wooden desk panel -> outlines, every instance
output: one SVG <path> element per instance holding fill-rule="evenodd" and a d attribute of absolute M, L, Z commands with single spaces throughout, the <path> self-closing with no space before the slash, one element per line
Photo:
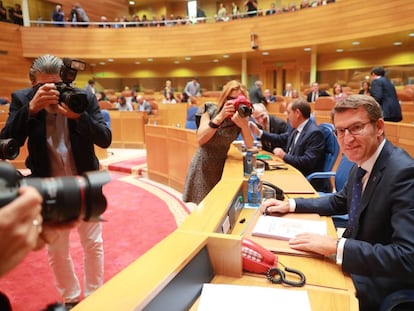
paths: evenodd
<path fill-rule="evenodd" d="M 110 110 L 109 112 L 111 119 L 112 141 L 111 147 L 116 148 L 143 148 L 145 145 L 145 140 L 144 127 L 147 122 L 148 117 L 146 112 L 141 112 L 135 111 L 131 112 L 123 111 Z"/>
<path fill-rule="evenodd" d="M 159 110 L 158 115 L 160 118 L 159 124 L 162 125 L 177 127 L 183 128 L 185 127 L 188 104 L 186 103 L 166 104 L 158 104 Z"/>

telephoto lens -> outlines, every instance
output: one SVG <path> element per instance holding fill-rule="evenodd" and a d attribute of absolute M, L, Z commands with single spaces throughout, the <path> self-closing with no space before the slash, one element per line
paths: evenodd
<path fill-rule="evenodd" d="M 0 159 L 5 160 L 14 160 L 19 154 L 19 147 L 17 143 L 14 139 L 0 139 Z"/>

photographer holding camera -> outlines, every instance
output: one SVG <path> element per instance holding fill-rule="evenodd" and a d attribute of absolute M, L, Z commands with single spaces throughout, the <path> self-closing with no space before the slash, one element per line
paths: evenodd
<path fill-rule="evenodd" d="M 242 134 L 246 147 L 250 149 L 253 145 L 253 137 L 249 128 L 249 117 L 252 111 L 252 106 L 248 99 L 248 95 L 246 90 L 239 81 L 232 80 L 225 85 L 221 94 L 218 100 L 218 105 L 211 103 L 206 104 L 199 123 L 197 134 L 199 146 L 190 164 L 185 183 L 183 197 L 184 201 L 199 204 L 215 185 L 220 181 L 228 151 L 232 142 L 236 139 L 240 133 Z"/>
<path fill-rule="evenodd" d="M 43 55 L 34 60 L 29 71 L 29 77 L 33 88 L 20 90 L 13 93 L 8 120 L 1 133 L 1 138 L 14 138 L 22 147 L 28 137 L 28 157 L 25 164 L 31 171 L 33 177 L 72 176 L 99 169 L 99 162 L 94 151 L 94 144 L 106 149 L 111 143 L 112 135 L 100 111 L 96 98 L 93 94 L 87 94 L 70 86 L 76 76 L 77 70 L 83 70 L 85 66 L 83 62 L 67 59 L 63 59 L 50 55 Z M 79 302 L 81 298 L 81 288 L 75 272 L 69 250 L 69 239 L 70 229 L 59 228 L 56 232 L 56 237 L 48 246 L 49 263 L 53 272 L 57 288 L 68 308 Z M 89 222 L 81 220 L 77 228 L 84 253 L 84 298 L 103 284 L 103 252 L 102 227 L 99 221 Z"/>

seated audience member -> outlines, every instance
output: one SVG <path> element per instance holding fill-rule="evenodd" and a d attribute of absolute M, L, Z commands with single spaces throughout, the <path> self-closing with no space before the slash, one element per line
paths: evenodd
<path fill-rule="evenodd" d="M 359 90 L 359 94 L 364 95 L 371 95 L 371 85 L 369 81 L 366 80 L 362 82 L 360 92 Z"/>
<path fill-rule="evenodd" d="M 171 80 L 166 80 L 164 89 L 163 90 L 163 94 L 165 99 L 167 96 L 167 94 L 171 93 L 174 94 L 174 87 L 173 89 Z"/>
<path fill-rule="evenodd" d="M 254 108 L 253 112 L 252 117 L 259 129 L 269 133 L 279 134 L 286 133 L 288 129 L 287 123 L 282 119 L 278 117 L 269 114 L 265 106 L 261 103 L 253 104 Z M 272 145 L 267 142 L 263 145 L 263 149 L 270 152 L 274 152 L 273 151 Z"/>
<path fill-rule="evenodd" d="M 330 95 L 327 91 L 323 90 L 320 90 L 318 82 L 313 82 L 312 85 L 312 90 L 307 96 L 307 100 L 310 104 L 311 103 L 316 101 L 318 97 L 326 96 L 330 96 Z"/>
<path fill-rule="evenodd" d="M 165 104 L 175 104 L 177 102 L 175 98 L 173 93 L 169 92 L 171 93 L 167 93 L 166 97 L 162 100 L 162 103 Z"/>
<path fill-rule="evenodd" d="M 283 96 L 286 97 L 292 97 L 293 88 L 291 83 L 286 83 L 285 88 L 285 90 L 283 92 Z"/>
<path fill-rule="evenodd" d="M 133 106 L 128 102 L 127 101 L 125 96 L 120 96 L 116 105 L 116 108 L 120 111 L 133 111 Z"/>
<path fill-rule="evenodd" d="M 179 97 L 179 102 L 184 103 L 188 103 L 190 99 L 190 97 L 184 92 L 180 94 Z"/>
<path fill-rule="evenodd" d="M 335 83 L 333 87 L 333 99 L 337 102 L 343 100 L 347 97 L 347 94 L 344 93 L 342 87 L 342 85 L 338 83 Z"/>
<path fill-rule="evenodd" d="M 336 103 L 333 112 L 332 120 L 337 132 L 337 138 L 340 146 L 347 158 L 356 164 L 350 171 L 348 181 L 342 189 L 332 195 L 306 199 L 300 198 L 278 201 L 274 199 L 266 200 L 260 210 L 268 214 L 293 212 L 302 213 L 317 213 L 324 216 L 339 214 L 349 214 L 349 221 L 341 239 L 315 234 L 303 233 L 290 240 L 289 245 L 294 249 L 320 254 L 327 257 L 332 257 L 345 273 L 349 273 L 354 283 L 359 304 L 359 310 L 384 310 L 379 308 L 386 296 L 398 290 L 414 289 L 414 161 L 409 154 L 386 139 L 382 109 L 373 97 L 365 95 L 350 95 L 344 101 Z M 391 310 L 412 310 L 412 308 L 395 308 Z"/>
<path fill-rule="evenodd" d="M 271 7 L 267 10 L 266 11 L 266 15 L 272 15 L 276 14 L 276 7 L 275 3 L 271 3 L 270 6 Z"/>
<path fill-rule="evenodd" d="M 311 112 L 310 104 L 303 99 L 295 99 L 290 102 L 287 107 L 287 112 L 288 120 L 291 130 L 281 134 L 270 133 L 260 129 L 255 123 L 251 123 L 251 131 L 262 141 L 262 146 L 266 146 L 270 148 L 276 156 L 298 169 L 305 176 L 317 171 L 322 171 L 325 158 L 325 142 L 323 133 L 315 123 L 310 120 Z M 328 192 L 330 188 L 326 181 L 321 179 L 315 179 L 310 182 L 317 191 Z"/>
<path fill-rule="evenodd" d="M 147 101 L 146 101 L 142 95 L 139 95 L 136 97 L 137 101 L 137 111 L 146 111 L 150 116 L 152 113 L 152 108 L 151 104 Z"/>
<path fill-rule="evenodd" d="M 276 99 L 274 95 L 272 95 L 270 90 L 269 89 L 265 89 L 263 94 L 267 103 L 272 103 L 276 102 Z"/>

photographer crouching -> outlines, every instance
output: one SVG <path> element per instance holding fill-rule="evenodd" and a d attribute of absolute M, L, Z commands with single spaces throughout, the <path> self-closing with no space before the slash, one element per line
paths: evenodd
<path fill-rule="evenodd" d="M 12 138 L 16 140 L 19 146 L 23 146 L 28 137 L 28 157 L 25 164 L 31 171 L 31 177 L 41 177 L 74 176 L 99 169 L 99 162 L 94 151 L 94 144 L 102 148 L 107 148 L 111 143 L 112 135 L 101 113 L 95 96 L 84 92 L 71 86 L 78 70 L 84 70 L 85 64 L 79 60 L 63 59 L 50 55 L 43 55 L 34 60 L 29 71 L 29 77 L 33 88 L 19 90 L 13 93 L 7 122 L 1 133 L 1 138 Z M 69 309 L 81 300 L 81 287 L 75 272 L 69 249 L 69 239 L 70 229 L 59 228 L 55 233 L 55 237 L 47 246 L 50 266 L 53 272 L 57 289 L 62 296 L 65 304 Z M 102 226 L 98 217 L 91 217 L 89 210 L 76 226 L 84 252 L 84 293 L 82 297 L 86 297 L 103 284 L 103 263 L 104 257 L 102 235 Z M 69 217 L 68 222 L 75 221 Z"/>

